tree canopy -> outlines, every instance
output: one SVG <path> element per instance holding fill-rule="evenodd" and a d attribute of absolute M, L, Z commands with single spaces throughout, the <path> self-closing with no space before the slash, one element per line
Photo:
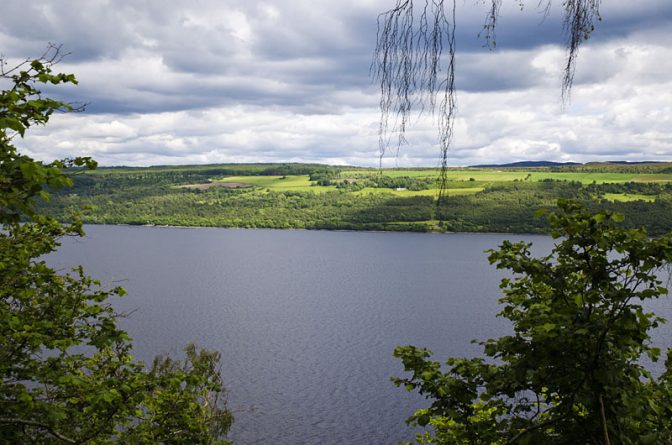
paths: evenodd
<path fill-rule="evenodd" d="M 623 217 L 607 212 L 589 214 L 573 201 L 559 201 L 560 211 L 547 216 L 557 245 L 548 256 L 532 258 L 529 243 L 505 241 L 498 250 L 490 251 L 489 261 L 512 275 L 501 282 L 503 308 L 499 315 L 511 321 L 513 334 L 481 342 L 485 358 L 450 358 L 444 371 L 440 363 L 432 360 L 430 351 L 412 346 L 397 347 L 395 353 L 411 376 L 394 380 L 397 385 L 426 396 L 432 405 L 417 412 L 408 419 L 411 424 L 429 427 L 429 431 L 418 436 L 418 443 L 455 444 L 668 444 L 672 439 L 672 350 L 668 349 L 664 372 L 657 377 L 642 365 L 643 356 L 656 362 L 661 351 L 651 344 L 651 330 L 665 321 L 644 307 L 647 301 L 667 295 L 658 273 L 672 258 L 672 235 L 651 239 L 644 229 L 622 229 L 615 226 Z"/>
<path fill-rule="evenodd" d="M 24 137 L 32 126 L 46 124 L 54 112 L 75 110 L 71 104 L 43 97 L 39 85 L 59 85 L 78 82 L 72 74 L 53 73 L 54 66 L 62 59 L 60 47 L 50 46 L 42 57 L 11 66 L 0 59 L 0 81 L 4 82 L 0 96 L 0 283 L 0 442 L 16 444 L 94 444 L 117 443 L 220 444 L 234 419 L 225 404 L 225 392 L 219 369 L 220 354 L 187 345 L 184 360 L 158 356 L 149 368 L 133 359 L 131 338 L 115 324 L 118 316 L 108 299 L 126 294 L 122 288 L 105 289 L 79 267 L 66 274 L 58 274 L 43 258 L 57 249 L 59 237 L 84 234 L 80 221 L 65 225 L 36 209 L 35 198 L 49 199 L 49 191 L 70 185 L 78 170 L 95 168 L 95 161 L 81 157 L 46 164 L 21 153 L 14 144 L 15 139 Z"/>

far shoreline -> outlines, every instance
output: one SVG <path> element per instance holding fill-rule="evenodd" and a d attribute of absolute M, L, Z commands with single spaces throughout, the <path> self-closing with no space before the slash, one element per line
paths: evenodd
<path fill-rule="evenodd" d="M 390 230 L 347 229 L 298 228 L 253 227 L 223 226 L 214 226 L 172 225 L 150 224 L 109 223 L 97 223 L 83 222 L 84 226 L 113 226 L 154 229 L 155 228 L 180 229 L 217 229 L 240 230 L 298 231 L 323 232 L 382 233 L 380 234 L 395 233 L 415 234 L 422 235 L 430 234 L 443 235 L 505 235 L 528 236 L 543 236 L 550 237 L 550 234 L 541 232 L 503 232 L 481 231 L 436 231 Z"/>

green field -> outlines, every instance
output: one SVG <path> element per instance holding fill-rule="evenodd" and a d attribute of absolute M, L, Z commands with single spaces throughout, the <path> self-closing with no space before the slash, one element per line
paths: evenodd
<path fill-rule="evenodd" d="M 381 174 L 392 177 L 402 177 L 406 176 L 411 177 L 437 177 L 439 173 L 439 169 L 359 169 L 357 170 L 344 170 L 342 173 L 343 176 L 351 177 L 362 176 L 373 176 Z"/>
<path fill-rule="evenodd" d="M 672 173 L 645 174 L 631 173 L 583 172 L 529 171 L 486 169 L 448 169 L 447 174 L 448 180 L 461 181 L 467 181 L 473 178 L 476 181 L 484 182 L 541 181 L 547 179 L 563 181 L 576 181 L 583 184 L 598 183 L 655 182 L 672 182 Z M 438 177 L 439 169 L 424 169 L 420 170 L 408 169 L 386 169 L 381 171 L 342 171 L 343 176 L 358 176 L 382 174 L 392 177 L 411 177 L 434 178 Z"/>
<path fill-rule="evenodd" d="M 312 184 L 308 175 L 291 175 L 287 176 L 230 176 L 215 180 L 212 182 L 227 183 L 240 183 L 249 184 L 267 191 L 286 192 L 286 191 L 324 193 L 336 190 L 336 186 L 324 186 Z M 381 193 L 404 197 L 417 196 L 438 196 L 438 189 L 435 187 L 424 190 L 400 190 L 383 188 L 365 187 L 360 190 L 351 192 L 356 195 L 374 194 Z M 473 194 L 482 191 L 484 187 L 458 187 L 452 188 L 450 187 L 443 192 L 447 195 L 468 194 Z"/>
<path fill-rule="evenodd" d="M 316 186 L 312 185 L 308 175 L 290 175 L 288 176 L 230 176 L 215 180 L 216 182 L 229 183 L 242 183 L 251 184 L 258 187 L 274 191 L 287 191 L 310 192 L 322 193 L 335 190 L 336 186 Z"/>
<path fill-rule="evenodd" d="M 447 175 L 448 185 L 444 195 L 456 195 L 473 194 L 484 190 L 485 186 L 501 183 L 525 182 L 529 183 L 547 180 L 562 181 L 574 181 L 583 184 L 621 184 L 630 182 L 649 183 L 663 183 L 672 182 L 672 174 L 653 174 L 639 175 L 634 173 L 540 172 L 481 170 L 450 170 Z M 215 179 L 214 182 L 233 183 L 246 183 L 272 191 L 293 191 L 322 193 L 336 190 L 336 186 L 328 186 L 316 185 L 310 181 L 309 175 L 288 175 L 286 176 L 231 176 Z M 382 175 L 394 178 L 426 178 L 434 180 L 438 177 L 438 170 L 395 170 L 376 171 L 342 171 L 341 177 L 350 178 L 354 181 L 364 178 L 376 178 Z M 403 190 L 367 187 L 352 192 L 358 195 L 377 193 L 385 193 L 397 196 L 438 196 L 438 188 L 436 186 L 423 190 Z M 615 195 L 605 199 L 622 201 L 639 199 L 648 200 L 644 195 L 619 196 Z M 463 184 L 454 184 L 459 181 Z"/>
<path fill-rule="evenodd" d="M 355 195 L 360 196 L 370 194 L 388 194 L 394 196 L 404 197 L 423 196 L 438 197 L 439 190 L 435 188 L 424 190 L 394 190 L 368 187 L 358 191 L 352 192 Z M 483 187 L 465 187 L 461 188 L 448 188 L 442 193 L 445 196 L 468 195 L 477 193 L 483 191 Z"/>
<path fill-rule="evenodd" d="M 655 201 L 655 196 L 649 195 L 637 194 L 615 193 L 607 193 L 603 195 L 603 198 L 609 201 L 616 202 L 623 202 L 640 201 L 651 202 Z"/>

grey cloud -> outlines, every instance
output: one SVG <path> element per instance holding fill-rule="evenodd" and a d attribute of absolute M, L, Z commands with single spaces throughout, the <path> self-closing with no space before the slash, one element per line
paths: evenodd
<path fill-rule="evenodd" d="M 547 74 L 541 69 L 532 65 L 536 53 L 529 51 L 501 51 L 494 53 L 482 55 L 468 54 L 459 59 L 459 67 L 456 74 L 456 84 L 458 89 L 471 92 L 523 89 L 550 83 Z M 553 83 L 557 85 L 557 79 L 552 79 Z"/>
<path fill-rule="evenodd" d="M 18 37 L 27 45 L 36 49 L 37 53 L 23 54 L 8 53 L 13 56 L 24 57 L 35 56 L 48 42 L 61 44 L 71 52 L 70 60 L 92 60 L 108 57 L 115 57 L 126 47 L 138 44 L 137 36 L 121 10 L 107 6 L 102 2 L 95 1 L 87 2 L 25 2 L 13 0 L 3 1 L 3 15 L 4 19 L 0 19 L 0 30 L 5 34 Z"/>
<path fill-rule="evenodd" d="M 89 102 L 88 113 L 58 118 L 23 141 L 28 149 L 48 160 L 77 150 L 96 156 L 103 164 L 151 164 L 162 163 L 302 160 L 377 165 L 377 92 L 368 75 L 375 38 L 377 14 L 392 6 L 393 0 L 322 2 L 304 0 L 278 1 L 235 0 L 140 2 L 134 0 L 57 2 L 5 0 L 0 18 L 0 52 L 18 58 L 39 54 L 47 41 L 60 42 L 73 53 L 60 67 L 79 76 L 79 87 L 48 88 L 45 93 L 63 100 Z M 672 22 L 672 4 L 667 0 L 612 0 L 603 3 L 603 21 L 591 40 L 581 49 L 572 101 L 564 113 L 559 99 L 561 66 L 563 57 L 559 4 L 543 22 L 535 6 L 537 0 L 529 0 L 525 11 L 518 11 L 515 0 L 507 2 L 498 29 L 498 50 L 488 51 L 477 37 L 486 12 L 471 1 L 458 2 L 458 117 L 455 144 L 449 159 L 457 165 L 500 161 L 523 160 L 517 156 L 579 161 L 611 156 L 672 159 L 669 97 L 672 54 L 666 49 Z M 435 122 L 419 120 L 409 133 L 410 145 L 383 161 L 389 165 L 437 165 Z"/>

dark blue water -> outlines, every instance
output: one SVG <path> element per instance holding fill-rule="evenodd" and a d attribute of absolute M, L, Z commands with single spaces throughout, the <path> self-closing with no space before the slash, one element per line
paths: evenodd
<path fill-rule="evenodd" d="M 475 355 L 481 350 L 469 340 L 500 336 L 509 330 L 506 321 L 496 318 L 500 273 L 488 264 L 484 250 L 496 247 L 503 239 L 520 239 L 520 236 L 484 234 L 432 234 L 166 228 L 109 226 L 88 226 L 86 239 L 65 239 L 59 254 L 49 261 L 62 267 L 85 263 L 87 272 L 110 286 L 122 284 L 130 294 L 113 304 L 120 310 L 133 313 L 120 323 L 133 336 L 137 358 L 148 361 L 158 353 L 179 354 L 182 346 L 191 341 L 222 353 L 222 373 L 229 391 L 229 405 L 237 417 L 230 436 L 237 444 L 393 444 L 414 434 L 403 422 L 424 401 L 392 385 L 389 377 L 402 374 L 400 363 L 391 356 L 395 345 L 410 344 L 429 347 L 441 361 L 450 356 Z M 549 237 L 524 236 L 534 244 L 537 253 L 548 252 L 553 244 Z M 664 344 L 672 344 L 669 328 L 658 333 Z M 672 311 L 668 300 L 662 306 L 663 315 Z"/>

